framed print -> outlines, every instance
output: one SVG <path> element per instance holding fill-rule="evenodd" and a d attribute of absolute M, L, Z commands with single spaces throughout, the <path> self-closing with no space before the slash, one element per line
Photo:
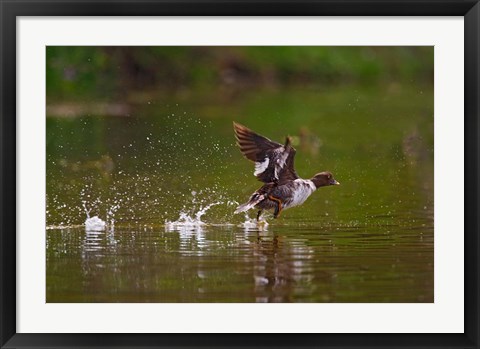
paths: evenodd
<path fill-rule="evenodd" d="M 478 347 L 478 189 L 479 1 L 285 2 L 162 2 L 3 2 L 2 7 L 2 116 L 1 348 L 61 346 L 208 347 L 369 347 Z"/>

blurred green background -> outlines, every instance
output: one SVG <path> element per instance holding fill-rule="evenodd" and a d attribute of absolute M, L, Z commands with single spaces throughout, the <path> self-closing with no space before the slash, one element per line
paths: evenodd
<path fill-rule="evenodd" d="M 413 81 L 430 84 L 433 78 L 433 47 L 298 47 L 294 46 L 284 47 L 135 47 L 56 47 L 50 46 L 46 48 L 47 62 L 47 93 L 48 103 L 60 100 L 80 100 L 85 98 L 106 99 L 128 97 L 131 91 L 150 89 L 173 92 L 183 89 L 206 88 L 216 90 L 227 86 L 248 87 L 283 87 L 295 85 L 321 85 L 330 87 L 345 84 L 389 84 L 393 82 Z"/>

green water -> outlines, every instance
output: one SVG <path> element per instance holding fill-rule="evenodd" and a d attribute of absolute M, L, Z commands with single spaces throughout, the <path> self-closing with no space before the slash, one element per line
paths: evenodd
<path fill-rule="evenodd" d="M 295 88 L 287 90 L 270 89 L 239 93 L 233 90 L 170 93 L 162 92 L 127 97 L 129 109 L 123 116 L 90 115 L 87 109 L 81 117 L 47 117 L 47 228 L 46 232 L 47 302 L 433 302 L 433 233 L 433 88 L 410 82 L 377 87 Z M 268 225 L 255 226 L 242 215 L 233 215 L 236 205 L 245 201 L 260 184 L 253 176 L 253 164 L 244 159 L 234 144 L 232 120 L 240 122 L 274 140 L 283 141 L 285 134 L 293 135 L 297 150 L 296 167 L 300 176 L 308 178 L 323 170 L 330 170 L 342 185 L 318 189 L 301 207 L 285 210 L 277 221 L 267 215 Z M 105 232 L 87 232 L 83 226 L 87 210 L 110 224 Z M 190 219 L 203 210 L 201 218 L 205 225 L 165 224 L 177 221 L 181 215 Z"/>

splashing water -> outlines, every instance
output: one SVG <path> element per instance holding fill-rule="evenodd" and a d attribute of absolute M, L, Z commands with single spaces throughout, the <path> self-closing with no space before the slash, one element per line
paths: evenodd
<path fill-rule="evenodd" d="M 215 202 L 211 204 L 209 204 L 203 208 L 199 208 L 201 209 L 195 214 L 196 220 L 199 220 L 197 221 L 201 222 L 201 217 L 212 207 L 216 205 L 222 204 L 222 202 Z"/>
<path fill-rule="evenodd" d="M 254 217 L 253 219 L 249 217 L 247 213 L 245 213 L 245 221 L 241 223 L 237 226 L 242 227 L 243 227 L 245 231 L 256 230 L 263 231 L 267 230 L 269 223 L 263 218 L 262 217 L 260 221 L 257 221 Z"/>
<path fill-rule="evenodd" d="M 83 205 L 87 217 L 84 224 L 85 224 L 85 230 L 88 232 L 93 232 L 104 231 L 106 227 L 106 222 L 101 219 L 97 216 L 90 217 L 90 215 L 91 209 L 87 209 L 86 205 L 86 201 L 83 201 Z"/>
<path fill-rule="evenodd" d="M 109 208 L 106 215 L 106 220 L 107 220 L 110 231 L 112 231 L 114 230 L 115 222 L 115 215 L 116 211 L 120 208 L 120 205 L 118 204 Z"/>
<path fill-rule="evenodd" d="M 209 204 L 204 207 L 200 207 L 199 211 L 195 213 L 194 217 L 190 216 L 187 212 L 180 212 L 180 216 L 177 220 L 172 222 L 167 220 L 165 222 L 165 229 L 169 231 L 176 230 L 176 228 L 193 228 L 200 227 L 207 224 L 201 220 L 201 217 L 212 207 L 216 205 L 222 204 L 222 202 L 216 202 Z"/>
<path fill-rule="evenodd" d="M 202 233 L 205 226 L 223 226 L 234 225 L 230 223 L 223 223 L 219 224 L 202 222 L 202 218 L 212 206 L 223 204 L 224 202 L 218 202 L 211 203 L 203 207 L 200 205 L 200 210 L 193 215 L 181 210 L 179 218 L 175 221 L 165 220 L 165 230 L 168 232 L 176 231 L 183 232 L 195 232 Z M 266 231 L 269 224 L 263 217 L 259 222 L 254 218 L 250 218 L 246 212 L 245 214 L 245 221 L 236 226 L 244 228 L 245 231 Z M 237 204 L 235 201 L 227 201 L 226 204 L 230 206 Z"/>
<path fill-rule="evenodd" d="M 158 124 L 155 120 L 131 119 L 132 127 L 144 125 L 161 128 L 162 138 L 152 133 L 145 134 L 145 138 L 131 139 L 120 148 L 108 149 L 101 159 L 94 158 L 82 160 L 69 159 L 48 162 L 51 170 L 61 174 L 60 168 L 66 168 L 70 175 L 83 181 L 62 182 L 62 177 L 58 178 L 61 184 L 47 196 L 47 227 L 86 225 L 85 213 L 88 219 L 95 216 L 105 221 L 105 229 L 112 230 L 117 225 L 148 222 L 157 219 L 161 222 L 168 220 L 173 224 L 194 225 L 203 225 L 205 211 L 209 209 L 208 204 L 220 201 L 227 206 L 233 189 L 222 185 L 224 175 L 229 174 L 233 177 L 229 163 L 225 158 L 230 158 L 230 143 L 222 144 L 213 130 L 211 121 L 206 121 L 192 114 L 185 112 L 180 116 L 167 105 L 165 115 L 168 121 Z M 214 222 L 223 225 L 228 225 L 232 215 L 229 209 L 221 210 L 208 211 L 207 223 Z M 205 182 L 202 178 L 193 181 L 192 173 L 208 171 L 212 165 L 215 169 Z M 176 183 L 194 183 L 187 192 L 185 187 Z M 192 203 L 190 207 L 181 207 L 184 201 Z M 182 152 L 164 150 L 181 147 Z M 201 156 L 197 153 L 199 148 L 203 150 Z M 80 200 L 75 199 L 80 191 Z M 104 158 L 110 159 L 106 164 Z"/>
<path fill-rule="evenodd" d="M 90 218 L 90 217 L 85 220 L 85 230 L 88 232 L 104 231 L 106 227 L 106 222 L 101 219 L 97 216 L 95 216 Z"/>

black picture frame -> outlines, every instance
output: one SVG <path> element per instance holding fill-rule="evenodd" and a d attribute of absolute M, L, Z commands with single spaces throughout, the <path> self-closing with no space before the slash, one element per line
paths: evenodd
<path fill-rule="evenodd" d="M 428 348 L 438 347 L 449 348 L 479 348 L 479 287 L 478 190 L 479 108 L 480 104 L 479 75 L 480 49 L 480 5 L 478 1 L 444 0 L 375 1 L 353 0 L 317 0 L 249 1 L 227 0 L 137 1 L 133 0 L 93 1 L 58 1 L 38 0 L 24 1 L 0 0 L 1 28 L 1 83 L 0 87 L 1 173 L 0 189 L 1 221 L 0 244 L 1 261 L 0 318 L 0 348 L 99 347 L 137 347 L 180 348 L 195 347 L 238 348 L 289 347 L 353 348 L 362 347 L 401 348 L 405 347 Z M 404 16 L 464 16 L 465 22 L 464 36 L 465 44 L 465 212 L 465 320 L 465 332 L 460 334 L 226 334 L 25 334 L 16 332 L 16 139 L 16 20 L 17 16 L 144 16 L 184 16 L 260 16 Z"/>

